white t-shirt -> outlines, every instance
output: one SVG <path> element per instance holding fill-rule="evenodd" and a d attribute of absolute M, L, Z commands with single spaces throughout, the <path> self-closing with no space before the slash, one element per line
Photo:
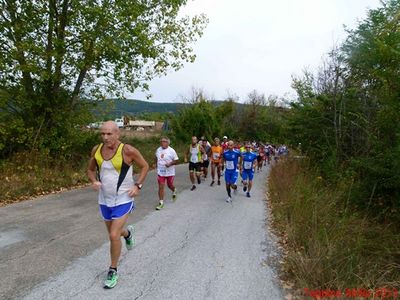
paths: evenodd
<path fill-rule="evenodd" d="M 168 147 L 164 149 L 161 147 L 158 148 L 156 152 L 157 162 L 157 174 L 161 176 L 175 176 L 175 165 L 169 166 L 171 167 L 167 167 L 164 165 L 171 163 L 171 162 L 179 159 L 174 149 L 168 146 Z"/>

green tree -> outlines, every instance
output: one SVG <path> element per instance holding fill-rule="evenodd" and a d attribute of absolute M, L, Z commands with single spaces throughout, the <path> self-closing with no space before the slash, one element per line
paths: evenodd
<path fill-rule="evenodd" d="M 316 77 L 306 71 L 303 78 L 294 78 L 293 85 L 298 95 L 298 100 L 292 103 L 288 119 L 290 126 L 290 134 L 293 144 L 301 142 L 303 148 L 324 173 L 334 179 L 350 180 L 355 182 L 350 199 L 355 203 L 383 216 L 389 211 L 396 211 L 400 206 L 400 176 L 398 170 L 400 163 L 400 6 L 400 0 L 391 0 L 382 3 L 382 7 L 369 11 L 367 19 L 358 24 L 356 29 L 348 31 L 348 38 L 341 47 L 334 49 L 322 66 Z"/>
<path fill-rule="evenodd" d="M 185 62 L 194 62 L 195 56 L 190 45 L 201 36 L 207 20 L 204 16 L 178 18 L 179 9 L 188 1 L 184 0 L 153 0 L 145 1 L 127 0 L 123 1 L 111 0 L 50 0 L 46 1 L 0 0 L 0 81 L 1 97 L 6 97 L 6 101 L 0 101 L 3 109 L 23 122 L 26 133 L 31 132 L 29 139 L 33 145 L 36 137 L 43 137 L 44 147 L 53 144 L 57 138 L 68 138 L 70 127 L 83 122 L 79 112 L 87 110 L 81 98 L 100 99 L 105 95 L 120 95 L 140 88 L 146 90 L 148 81 L 153 77 L 164 75 L 170 70 L 179 70 Z"/>
<path fill-rule="evenodd" d="M 359 159 L 355 161 L 358 171 L 363 179 L 362 190 L 365 198 L 379 200 L 372 203 L 373 208 L 378 203 L 383 203 L 385 209 L 400 207 L 400 176 L 398 170 L 400 163 L 400 33 L 400 0 L 390 0 L 383 3 L 382 7 L 369 11 L 368 18 L 355 29 L 349 31 L 349 36 L 343 46 L 345 58 L 350 70 L 349 84 L 353 89 L 353 93 L 359 104 L 362 123 L 364 129 L 361 133 L 364 141 Z"/>
<path fill-rule="evenodd" d="M 221 127 L 216 117 L 214 106 L 210 101 L 205 98 L 203 91 L 192 90 L 192 97 L 188 100 L 191 104 L 180 109 L 176 115 L 171 121 L 171 126 L 177 139 L 183 141 L 190 142 L 191 136 L 198 136 L 196 137 L 204 136 L 211 139 L 221 131 Z"/>

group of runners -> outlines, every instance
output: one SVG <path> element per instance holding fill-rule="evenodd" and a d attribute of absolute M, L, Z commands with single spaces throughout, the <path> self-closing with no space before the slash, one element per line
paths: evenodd
<path fill-rule="evenodd" d="M 123 144 L 120 140 L 120 132 L 116 123 L 112 121 L 106 121 L 100 128 L 102 143 L 93 148 L 87 171 L 88 177 L 94 189 L 98 191 L 99 210 L 104 220 L 108 232 L 110 243 L 110 255 L 111 261 L 104 284 L 104 288 L 112 288 L 117 284 L 118 278 L 117 267 L 122 248 L 121 237 L 125 240 L 126 248 L 131 251 L 135 242 L 133 225 L 126 226 L 129 213 L 135 209 L 134 198 L 139 195 L 144 181 L 149 170 L 149 165 L 138 150 L 129 144 Z M 199 184 L 207 178 L 209 165 L 211 168 L 211 181 L 210 186 L 221 185 L 221 177 L 224 176 L 228 197 L 225 202 L 232 202 L 231 190 L 237 191 L 238 187 L 237 182 L 240 174 L 244 191 L 247 197 L 251 197 L 250 192 L 255 171 L 261 171 L 263 165 L 270 163 L 272 154 L 276 151 L 274 146 L 255 142 L 235 143 L 224 136 L 221 142 L 218 138 L 214 139 L 212 145 L 202 136 L 199 141 L 194 135 L 191 142 L 186 151 L 184 160 L 189 163 L 189 176 L 192 185 L 190 191 L 196 190 L 196 183 Z M 164 208 L 165 185 L 171 190 L 173 202 L 177 197 L 177 190 L 174 185 L 175 167 L 179 160 L 177 153 L 170 145 L 170 140 L 166 137 L 161 137 L 159 147 L 155 152 L 157 171 L 159 204 L 155 207 L 158 211 Z M 136 181 L 133 180 L 133 162 L 139 169 Z"/>
<path fill-rule="evenodd" d="M 251 197 L 250 191 L 253 183 L 254 173 L 262 171 L 263 165 L 270 164 L 271 160 L 277 160 L 279 156 L 287 154 L 287 147 L 282 145 L 277 148 L 275 145 L 253 141 L 249 141 L 242 143 L 240 141 L 236 143 L 224 136 L 222 140 L 215 137 L 211 145 L 206 138 L 202 136 L 199 141 L 196 136 L 193 136 L 190 144 L 185 153 L 184 162 L 189 164 L 189 177 L 192 185 L 190 189 L 193 192 L 196 188 L 196 183 L 199 184 L 208 177 L 209 166 L 211 170 L 211 181 L 210 186 L 216 185 L 221 185 L 221 178 L 224 174 L 226 189 L 228 196 L 225 202 L 232 202 L 232 196 L 231 191 L 237 191 L 237 182 L 240 174 L 243 189 L 247 197 Z M 164 207 L 164 185 L 167 184 L 172 193 L 172 201 L 176 200 L 176 189 L 173 184 L 173 180 L 175 173 L 174 165 L 178 162 L 178 157 L 174 149 L 169 146 L 169 140 L 166 138 L 162 138 L 160 148 L 156 151 L 159 189 L 159 203 L 156 208 L 158 211 Z"/>

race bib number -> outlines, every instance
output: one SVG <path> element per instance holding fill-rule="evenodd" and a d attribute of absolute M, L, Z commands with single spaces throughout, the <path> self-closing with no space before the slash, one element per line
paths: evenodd
<path fill-rule="evenodd" d="M 218 153 L 213 153 L 213 158 L 214 160 L 218 160 L 220 156 L 220 154 Z"/>
<path fill-rule="evenodd" d="M 165 174 L 166 173 L 166 169 L 167 169 L 165 165 L 160 165 L 159 167 L 159 171 L 161 174 Z"/>
<path fill-rule="evenodd" d="M 193 154 L 191 157 L 191 162 L 193 163 L 197 163 L 198 161 L 198 155 L 197 154 Z"/>
<path fill-rule="evenodd" d="M 252 162 L 248 161 L 245 161 L 244 164 L 244 169 L 251 169 L 252 167 Z"/>
<path fill-rule="evenodd" d="M 235 169 L 234 168 L 234 162 L 232 161 L 226 161 L 226 169 L 231 170 Z"/>

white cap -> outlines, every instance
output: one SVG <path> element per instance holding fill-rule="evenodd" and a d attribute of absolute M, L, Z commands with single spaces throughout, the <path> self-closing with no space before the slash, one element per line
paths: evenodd
<path fill-rule="evenodd" d="M 227 139 L 227 136 L 223 136 L 223 139 Z"/>

